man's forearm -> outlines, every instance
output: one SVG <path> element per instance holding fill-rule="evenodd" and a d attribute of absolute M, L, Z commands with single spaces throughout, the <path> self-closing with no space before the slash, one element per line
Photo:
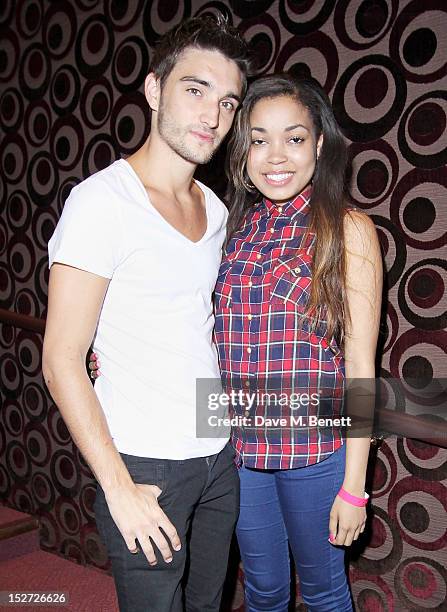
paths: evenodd
<path fill-rule="evenodd" d="M 44 356 L 44 378 L 48 388 L 61 413 L 73 439 L 102 487 L 105 491 L 128 486 L 133 482 L 113 442 L 105 417 L 104 413 L 87 375 L 84 363 L 81 356 L 66 357 L 53 350 L 50 358 Z"/>

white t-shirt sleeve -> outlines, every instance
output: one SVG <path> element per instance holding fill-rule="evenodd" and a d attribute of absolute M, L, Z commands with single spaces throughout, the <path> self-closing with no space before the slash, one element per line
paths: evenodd
<path fill-rule="evenodd" d="M 99 181 L 87 181 L 87 183 L 74 187 L 65 203 L 63 212 L 48 246 L 50 267 L 55 263 L 61 263 L 111 279 L 120 259 L 123 226 L 120 222 L 118 206 L 108 191 L 106 185 Z"/>

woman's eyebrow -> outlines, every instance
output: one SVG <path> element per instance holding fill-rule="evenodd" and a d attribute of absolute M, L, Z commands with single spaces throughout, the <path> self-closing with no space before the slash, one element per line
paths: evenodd
<path fill-rule="evenodd" d="M 297 128 L 302 128 L 306 130 L 306 131 L 310 131 L 309 128 L 302 124 L 294 124 L 296 125 L 289 126 L 284 129 L 285 132 L 289 132 Z M 253 131 L 258 131 L 264 133 L 268 132 L 265 128 L 257 127 L 256 128 L 255 126 L 250 129 Z"/>
<path fill-rule="evenodd" d="M 284 131 L 288 132 L 293 130 L 297 128 L 302 128 L 308 131 L 310 130 L 304 125 L 302 124 L 296 124 L 291 126 L 290 126 L 286 128 L 285 129 Z"/>

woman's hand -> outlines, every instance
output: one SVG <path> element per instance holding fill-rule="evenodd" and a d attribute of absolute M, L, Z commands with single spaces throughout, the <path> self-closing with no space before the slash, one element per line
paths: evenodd
<path fill-rule="evenodd" d="M 330 514 L 329 529 L 329 540 L 332 545 L 339 545 L 350 546 L 354 540 L 357 540 L 359 536 L 365 530 L 366 516 L 366 508 L 355 506 L 343 500 L 337 495 L 333 503 Z"/>
<path fill-rule="evenodd" d="M 94 380 L 99 377 L 101 373 L 99 369 L 101 364 L 100 363 L 96 354 L 92 353 L 89 358 L 88 368 L 89 370 L 90 377 Z"/>

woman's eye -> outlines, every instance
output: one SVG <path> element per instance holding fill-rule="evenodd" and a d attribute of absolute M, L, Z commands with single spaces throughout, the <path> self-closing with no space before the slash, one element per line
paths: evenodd
<path fill-rule="evenodd" d="M 194 96 L 198 96 L 201 95 L 201 91 L 195 88 L 189 88 L 186 90 Z"/>
<path fill-rule="evenodd" d="M 295 136 L 291 138 L 290 141 L 295 144 L 298 144 L 304 140 L 302 137 Z"/>
<path fill-rule="evenodd" d="M 265 141 L 261 139 L 255 139 L 251 141 L 251 144 L 254 145 L 262 145 Z"/>

